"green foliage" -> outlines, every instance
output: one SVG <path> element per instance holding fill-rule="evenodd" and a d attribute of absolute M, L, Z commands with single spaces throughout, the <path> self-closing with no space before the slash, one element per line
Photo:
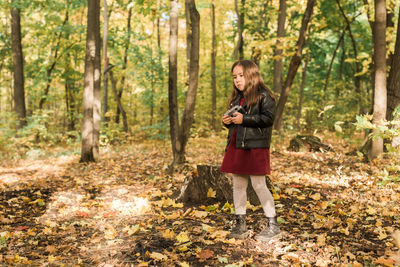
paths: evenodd
<path fill-rule="evenodd" d="M 357 115 L 356 117 L 357 121 L 355 124 L 358 130 L 364 130 L 370 131 L 369 138 L 372 139 L 377 138 L 381 138 L 389 141 L 385 143 L 386 148 L 388 152 L 393 152 L 397 153 L 400 152 L 400 147 L 392 147 L 391 141 L 396 137 L 400 136 L 400 121 L 399 117 L 400 111 L 400 107 L 397 107 L 393 113 L 393 121 L 388 121 L 384 120 L 381 125 L 379 125 L 372 123 L 372 115 L 365 115 L 361 116 Z"/>

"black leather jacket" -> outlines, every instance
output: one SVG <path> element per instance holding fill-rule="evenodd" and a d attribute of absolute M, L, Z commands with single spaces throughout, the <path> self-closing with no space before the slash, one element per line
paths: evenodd
<path fill-rule="evenodd" d="M 274 99 L 269 95 L 267 91 L 263 90 L 261 93 L 262 97 L 260 101 L 255 105 L 250 107 L 250 109 L 243 114 L 243 123 L 238 125 L 232 123 L 228 125 L 224 124 L 229 130 L 226 150 L 228 146 L 235 127 L 237 127 L 236 142 L 236 148 L 246 149 L 257 148 L 269 148 L 270 146 L 272 130 L 272 126 L 274 121 L 275 105 Z M 240 97 L 231 103 L 230 107 L 240 104 Z M 243 105 L 244 109 L 247 111 L 246 100 Z"/>

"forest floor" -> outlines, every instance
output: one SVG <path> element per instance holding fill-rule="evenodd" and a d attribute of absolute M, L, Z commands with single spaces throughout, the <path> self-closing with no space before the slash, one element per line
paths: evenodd
<path fill-rule="evenodd" d="M 361 157 L 345 155 L 352 148 L 344 140 L 323 138 L 323 142 L 334 145 L 336 152 L 291 152 L 286 149 L 289 140 L 284 140 L 271 149 L 272 179 L 275 189 L 274 197 L 282 233 L 280 237 L 268 243 L 257 242 L 253 237 L 261 229 L 264 222 L 261 207 L 249 206 L 247 220 L 251 235 L 245 240 L 228 239 L 232 216 L 232 205 L 228 203 L 216 203 L 210 194 L 210 201 L 201 205 L 187 207 L 171 198 L 180 187 L 185 177 L 194 174 L 197 164 L 221 164 L 225 142 L 225 137 L 214 137 L 192 139 L 188 147 L 187 164 L 179 168 L 171 175 L 167 171 L 171 158 L 169 141 L 153 141 L 137 142 L 127 145 L 102 148 L 100 160 L 96 163 L 81 164 L 76 153 L 55 153 L 49 156 L 18 160 L 5 160 L 0 163 L 0 266 L 224 266 L 400 266 L 400 163 L 386 156 L 369 163 L 363 162 Z"/>

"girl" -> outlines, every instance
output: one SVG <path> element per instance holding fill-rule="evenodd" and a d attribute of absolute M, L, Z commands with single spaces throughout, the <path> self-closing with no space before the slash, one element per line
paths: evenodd
<path fill-rule="evenodd" d="M 233 196 L 236 218 L 236 224 L 229 237 L 238 238 L 246 238 L 248 235 L 245 218 L 247 198 L 246 192 L 249 176 L 253 187 L 262 205 L 265 214 L 267 218 L 267 223 L 263 231 L 256 236 L 256 239 L 260 241 L 267 241 L 281 232 L 277 224 L 275 208 L 273 197 L 266 185 L 265 175 L 270 173 L 270 164 L 269 151 L 272 128 L 274 117 L 275 103 L 273 94 L 263 82 L 259 72 L 258 66 L 253 62 L 249 60 L 241 60 L 234 63 L 231 70 L 233 77 L 233 89 L 230 97 L 228 101 L 229 108 L 238 105 L 242 106 L 244 110 L 243 114 L 239 112 L 235 112 L 232 116 L 226 115 L 222 116 L 222 122 L 229 130 L 226 151 L 221 167 L 221 172 L 231 173 L 233 178 Z"/>

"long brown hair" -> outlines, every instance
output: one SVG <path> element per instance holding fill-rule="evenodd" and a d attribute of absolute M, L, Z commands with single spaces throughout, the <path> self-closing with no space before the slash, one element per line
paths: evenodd
<path fill-rule="evenodd" d="M 256 105 L 258 101 L 261 97 L 261 93 L 262 89 L 265 89 L 271 97 L 275 100 L 275 98 L 272 92 L 264 83 L 259 71 L 258 67 L 253 61 L 249 60 L 240 60 L 235 62 L 232 66 L 231 73 L 233 73 L 233 69 L 237 66 L 242 66 L 243 70 L 243 74 L 245 79 L 245 89 L 243 92 L 246 102 L 247 107 Z M 228 106 L 238 97 L 240 92 L 233 82 L 233 89 L 231 95 L 228 100 Z"/>

